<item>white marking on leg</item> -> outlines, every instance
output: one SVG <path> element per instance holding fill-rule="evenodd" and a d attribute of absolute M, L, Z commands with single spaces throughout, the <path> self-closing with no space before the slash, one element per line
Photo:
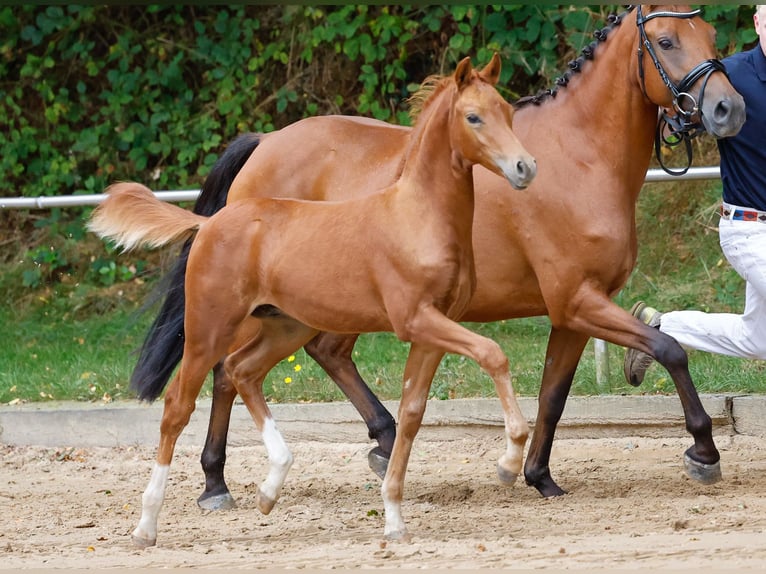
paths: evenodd
<path fill-rule="evenodd" d="M 267 497 L 274 501 L 278 499 L 279 494 L 284 483 L 288 472 L 293 463 L 293 457 L 283 437 L 277 428 L 275 422 L 271 417 L 265 419 L 262 432 L 262 438 L 269 457 L 270 465 L 270 469 L 266 479 L 261 486 L 261 492 Z"/>
<path fill-rule="evenodd" d="M 142 513 L 137 527 L 133 532 L 133 537 L 139 542 L 144 542 L 152 545 L 156 542 L 158 518 L 164 499 L 169 472 L 169 465 L 162 465 L 155 463 L 148 486 L 144 492 L 142 498 Z"/>
<path fill-rule="evenodd" d="M 406 533 L 406 527 L 401 512 L 401 501 L 395 501 L 388 496 L 387 491 L 387 478 L 383 480 L 382 491 L 382 496 L 384 505 L 385 521 L 384 536 L 391 538 L 402 538 Z"/>
<path fill-rule="evenodd" d="M 524 450 L 529 433 L 529 425 L 520 409 L 508 375 L 508 377 L 501 377 L 509 392 L 504 396 L 500 397 L 504 415 L 506 442 L 506 451 L 500 458 L 498 462 L 498 471 L 503 473 L 500 479 L 509 484 L 513 483 L 522 470 Z"/>

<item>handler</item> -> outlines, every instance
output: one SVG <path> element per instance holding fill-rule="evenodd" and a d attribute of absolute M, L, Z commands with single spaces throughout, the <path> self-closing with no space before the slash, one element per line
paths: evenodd
<path fill-rule="evenodd" d="M 746 121 L 737 136 L 718 140 L 723 196 L 719 226 L 719 237 L 721 248 L 727 260 L 746 282 L 745 308 L 743 314 L 715 313 L 687 310 L 662 313 L 642 302 L 635 303 L 631 312 L 634 316 L 674 338 L 685 347 L 735 357 L 766 360 L 766 5 L 757 5 L 753 18 L 755 30 L 759 38 L 759 44 L 749 51 L 734 54 L 722 60 L 732 84 L 744 98 L 746 105 Z M 627 349 L 624 361 L 624 374 L 630 385 L 639 386 L 653 357 L 634 349 Z"/>

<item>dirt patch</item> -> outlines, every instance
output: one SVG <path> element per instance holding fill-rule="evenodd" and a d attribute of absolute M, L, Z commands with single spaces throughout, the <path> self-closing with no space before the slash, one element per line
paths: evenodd
<path fill-rule="evenodd" d="M 714 486 L 700 486 L 684 476 L 680 459 L 690 439 L 651 438 L 568 439 L 556 441 L 552 458 L 554 478 L 571 494 L 547 501 L 521 482 L 508 489 L 495 480 L 495 463 L 503 448 L 502 438 L 472 437 L 441 441 L 416 441 L 407 478 L 403 511 L 414 540 L 410 543 L 384 542 L 380 482 L 367 468 L 368 443 L 303 442 L 291 445 L 296 460 L 278 505 L 269 516 L 260 515 L 255 506 L 257 483 L 265 476 L 266 456 L 262 445 L 230 448 L 227 467 L 230 487 L 238 500 L 238 509 L 224 513 L 202 512 L 195 504 L 203 484 L 198 449 L 182 447 L 176 453 L 156 547 L 141 551 L 131 546 L 130 533 L 138 521 L 141 494 L 149 478 L 154 452 L 153 447 L 65 449 L 34 447 L 0 447 L 0 558 L 4 568 L 109 568 L 186 567 L 227 568 L 531 568 L 602 569 L 619 567 L 664 568 L 716 567 L 761 569 L 766 560 L 766 454 L 762 439 L 738 435 L 717 437 L 725 480 Z"/>

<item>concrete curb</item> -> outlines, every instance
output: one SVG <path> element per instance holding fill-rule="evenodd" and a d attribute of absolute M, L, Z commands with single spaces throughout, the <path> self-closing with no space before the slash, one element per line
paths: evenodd
<path fill-rule="evenodd" d="M 0 444 L 21 446 L 26 445 L 69 447 L 157 445 L 163 403 L 159 401 L 153 404 L 130 402 L 103 404 L 67 402 L 63 403 L 42 403 L 0 407 Z M 592 397 L 570 397 L 557 433 L 557 437 L 578 438 L 596 438 L 608 436 L 685 436 L 686 432 L 679 399 L 675 396 L 596 396 Z M 317 403 L 313 404 L 270 404 L 276 422 L 288 441 L 337 441 L 360 442 L 368 440 L 366 427 L 351 403 Z M 499 437 L 503 423 L 501 410 L 497 399 L 459 399 L 446 401 L 430 400 L 419 437 L 435 440 L 455 438 L 455 426 L 466 435 L 486 432 Z M 703 395 L 701 399 L 707 413 L 712 417 L 715 434 L 744 434 L 766 437 L 766 395 Z M 254 444 L 260 437 L 245 407 L 238 403 L 233 410 L 229 440 L 232 446 Z M 179 445 L 200 446 L 204 443 L 211 401 L 201 399 L 189 425 L 179 440 Z M 520 402 L 523 414 L 533 425 L 537 410 L 537 398 L 521 397 Z M 398 401 L 387 401 L 385 406 L 396 415 Z"/>

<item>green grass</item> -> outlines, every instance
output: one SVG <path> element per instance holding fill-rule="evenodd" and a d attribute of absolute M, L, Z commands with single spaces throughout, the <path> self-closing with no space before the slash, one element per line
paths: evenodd
<path fill-rule="evenodd" d="M 134 281 L 105 288 L 73 284 L 72 279 L 37 290 L 20 288 L 24 265 L 5 263 L 0 278 L 0 292 L 9 303 L 0 312 L 0 403 L 67 399 L 90 401 L 114 400 L 133 397 L 127 383 L 136 359 L 134 351 L 139 347 L 155 312 L 136 314 L 151 285 Z M 615 301 L 626 310 L 639 298 L 662 310 L 691 308 L 728 312 L 741 312 L 745 284 L 721 257 L 713 209 L 720 196 L 720 184 L 703 181 L 646 185 L 638 203 L 639 255 L 636 269 Z M 468 327 L 498 341 L 509 356 L 515 389 L 519 395 L 535 396 L 538 392 L 550 324 L 546 316 L 472 325 Z M 690 351 L 690 372 L 700 393 L 766 393 L 766 362 L 742 360 Z M 291 359 L 278 364 L 264 384 L 269 401 L 287 402 L 345 400 L 335 385 L 302 349 Z M 388 333 L 362 335 L 353 355 L 364 378 L 382 399 L 398 399 L 407 346 Z M 609 377 L 597 385 L 593 342 L 589 343 L 576 373 L 572 393 L 580 395 L 603 394 L 674 393 L 673 385 L 664 369 L 655 365 L 648 372 L 644 385 L 636 390 L 625 383 L 622 373 L 623 348 L 609 344 Z M 469 359 L 448 354 L 441 364 L 430 391 L 435 398 L 495 397 L 492 381 Z M 209 380 L 201 395 L 211 394 Z"/>
<path fill-rule="evenodd" d="M 65 302 L 42 302 L 22 312 L 5 309 L 0 312 L 0 320 L 6 327 L 0 334 L 0 402 L 54 400 L 106 401 L 133 397 L 127 385 L 136 359 L 134 352 L 140 344 L 151 320 L 151 313 L 137 317 L 135 303 L 118 299 L 107 312 L 83 316 L 64 311 Z M 519 394 L 534 396 L 539 386 L 549 327 L 547 316 L 487 324 L 470 324 L 470 328 L 498 341 L 510 357 L 514 386 Z M 264 389 L 270 401 L 280 402 L 344 400 L 343 394 L 302 348 L 292 358 L 279 364 L 268 377 Z M 389 333 L 375 333 L 361 336 L 353 353 L 361 374 L 382 399 L 398 398 L 408 346 Z M 446 355 L 431 388 L 431 396 L 442 399 L 468 397 L 496 397 L 492 382 L 472 360 L 457 355 Z M 596 387 L 593 345 L 589 345 L 577 374 L 573 392 L 580 394 L 630 391 L 617 375 L 612 377 L 606 389 Z M 203 389 L 202 396 L 209 396 L 211 389 L 209 381 Z"/>

